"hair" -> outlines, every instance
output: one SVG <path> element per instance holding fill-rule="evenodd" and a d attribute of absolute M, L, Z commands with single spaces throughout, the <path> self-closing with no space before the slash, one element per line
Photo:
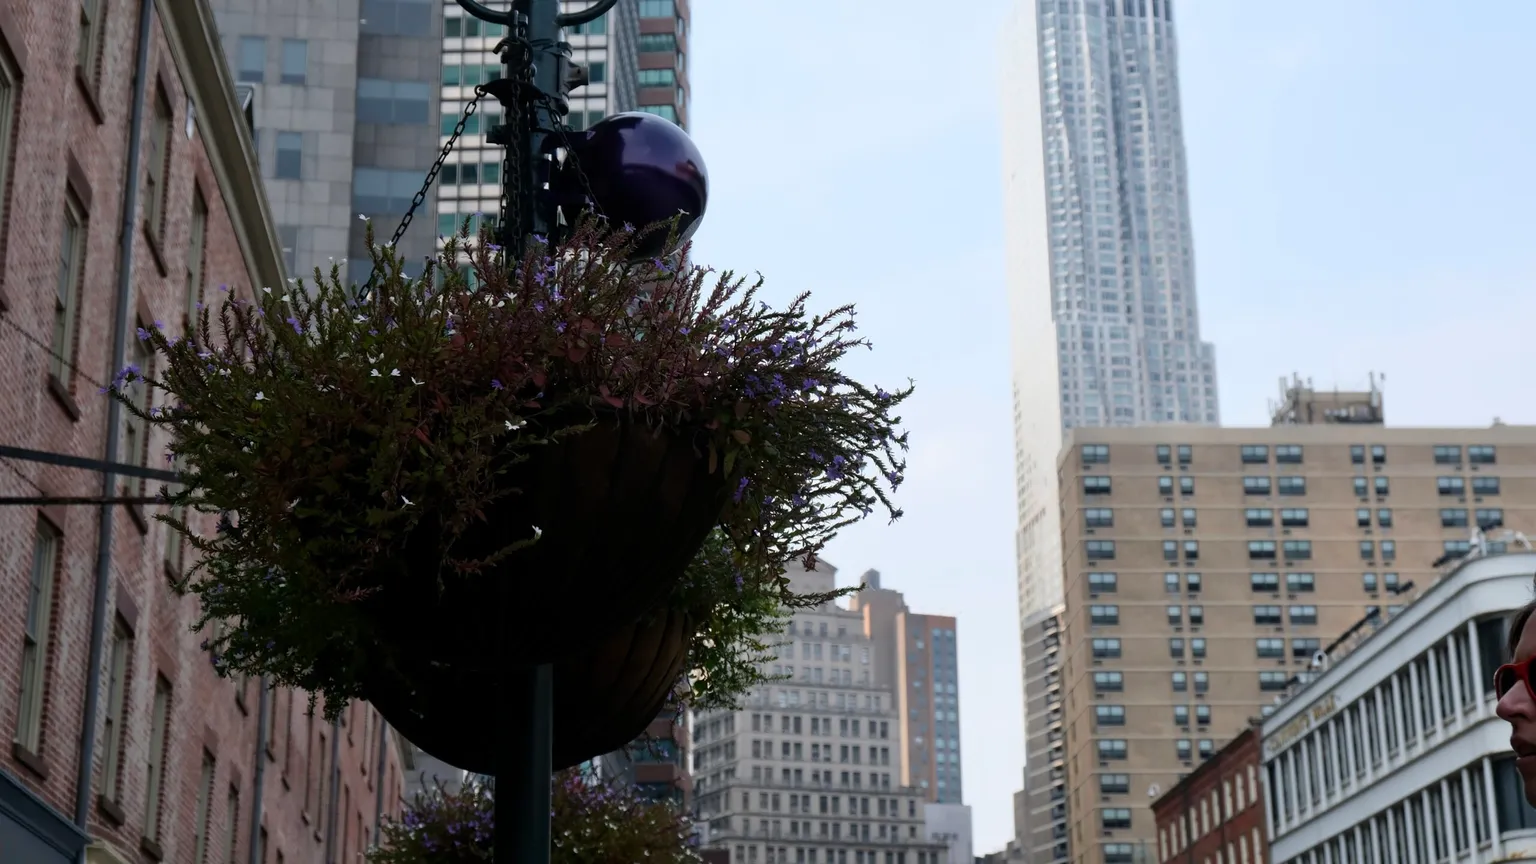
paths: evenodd
<path fill-rule="evenodd" d="M 1536 600 L 1531 600 L 1518 610 L 1512 614 L 1508 621 L 1508 630 L 1506 640 L 1506 655 L 1508 659 L 1513 660 L 1525 626 L 1536 611 Z"/>

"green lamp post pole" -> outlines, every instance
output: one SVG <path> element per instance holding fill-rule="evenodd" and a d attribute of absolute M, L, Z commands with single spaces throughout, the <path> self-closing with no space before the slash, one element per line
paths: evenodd
<path fill-rule="evenodd" d="M 536 235 L 551 240 L 559 218 L 538 200 L 547 175 L 544 138 L 562 127 L 569 89 L 586 83 L 586 71 L 572 62 L 570 48 L 558 39 L 562 28 L 594 21 L 614 6 L 618 0 L 598 0 L 580 12 L 560 14 L 558 0 L 514 0 L 510 11 L 493 10 L 474 0 L 456 0 L 465 11 L 480 20 L 503 25 L 508 35 L 498 46 L 506 69 L 501 80 L 486 84 L 486 91 L 503 105 L 505 123 L 489 139 L 505 147 L 501 224 L 507 267 L 514 267 Z M 551 810 L 553 673 L 551 664 L 531 667 L 505 663 L 502 680 L 490 683 L 497 690 L 496 709 L 502 733 L 497 741 L 494 840 L 494 860 L 500 864 L 548 864 L 551 852 L 550 814 Z M 509 580 L 501 580 L 500 603 L 505 623 L 513 620 L 518 606 Z"/>

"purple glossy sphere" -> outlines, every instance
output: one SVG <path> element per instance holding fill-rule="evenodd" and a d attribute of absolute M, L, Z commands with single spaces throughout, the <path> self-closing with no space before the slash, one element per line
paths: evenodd
<path fill-rule="evenodd" d="M 706 209 L 708 185 L 707 172 L 700 152 L 684 129 L 662 117 L 644 112 L 626 112 L 604 118 L 583 132 L 569 135 L 571 152 L 563 167 L 553 169 L 550 178 L 550 196 L 562 207 L 568 221 L 585 208 L 586 199 L 615 226 L 628 224 L 640 228 L 679 216 L 675 246 L 687 241 L 694 234 Z M 636 254 L 647 259 L 670 251 L 667 232 L 657 230 L 643 239 Z M 551 143 L 564 143 L 553 137 Z"/>

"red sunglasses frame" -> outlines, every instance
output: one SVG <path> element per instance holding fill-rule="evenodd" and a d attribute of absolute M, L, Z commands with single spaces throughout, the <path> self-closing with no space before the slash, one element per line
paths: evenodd
<path fill-rule="evenodd" d="M 1523 682 L 1528 694 L 1532 699 L 1536 701 L 1536 682 L 1533 682 L 1533 675 L 1536 675 L 1536 655 L 1523 661 L 1501 665 L 1494 673 L 1493 684 L 1497 699 L 1502 699 L 1513 687 L 1512 683 L 1507 689 L 1500 686 L 1507 672 L 1513 675 L 1518 682 Z"/>

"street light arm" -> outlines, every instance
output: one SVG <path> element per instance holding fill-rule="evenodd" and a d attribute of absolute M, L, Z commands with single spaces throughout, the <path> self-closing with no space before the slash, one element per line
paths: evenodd
<path fill-rule="evenodd" d="M 557 26 L 564 28 L 588 23 L 601 17 L 616 5 L 619 0 L 599 0 L 591 6 L 578 12 L 567 13 L 558 15 L 556 20 Z M 458 0 L 462 5 L 467 0 Z"/>
<path fill-rule="evenodd" d="M 513 22 L 513 12 L 509 11 L 503 12 L 494 10 L 474 0 L 457 0 L 458 5 L 472 16 L 486 22 L 511 26 Z"/>

